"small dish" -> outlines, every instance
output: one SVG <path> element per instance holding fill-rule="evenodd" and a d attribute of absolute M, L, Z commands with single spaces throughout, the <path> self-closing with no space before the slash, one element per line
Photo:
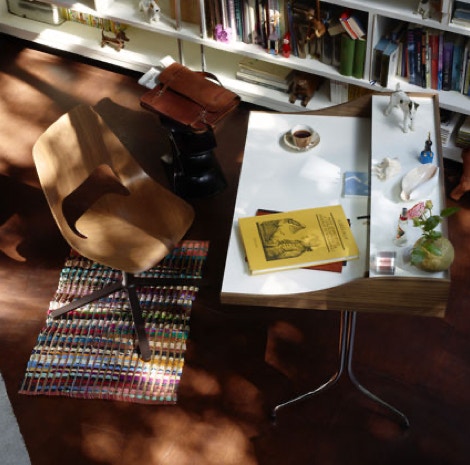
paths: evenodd
<path fill-rule="evenodd" d="M 318 133 L 314 131 L 313 130 L 312 139 L 309 145 L 305 147 L 300 148 L 295 145 L 292 139 L 292 134 L 291 136 L 290 131 L 286 133 L 285 133 L 283 137 L 283 141 L 288 148 L 293 150 L 297 152 L 302 152 L 307 151 L 317 146 L 320 141 L 320 137 Z"/>

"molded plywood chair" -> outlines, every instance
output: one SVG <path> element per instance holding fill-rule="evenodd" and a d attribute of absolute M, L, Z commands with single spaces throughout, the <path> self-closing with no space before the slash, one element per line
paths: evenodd
<path fill-rule="evenodd" d="M 122 271 L 122 279 L 52 312 L 53 318 L 121 289 L 127 292 L 137 335 L 141 357 L 149 361 L 151 353 L 135 285 L 143 282 L 133 275 L 148 270 L 162 260 L 182 238 L 192 224 L 194 213 L 191 206 L 148 176 L 98 114 L 90 106 L 80 105 L 61 117 L 40 136 L 33 148 L 33 155 L 42 188 L 61 233 L 72 248 L 85 257 L 99 263 Z"/>

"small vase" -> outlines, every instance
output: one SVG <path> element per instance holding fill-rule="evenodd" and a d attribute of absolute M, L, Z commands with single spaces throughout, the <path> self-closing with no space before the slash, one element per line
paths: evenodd
<path fill-rule="evenodd" d="M 413 246 L 413 250 L 419 250 L 423 253 L 424 257 L 419 263 L 412 263 L 417 267 L 425 271 L 434 272 L 447 270 L 451 265 L 454 259 L 454 249 L 450 240 L 445 237 L 441 237 L 436 239 L 428 239 L 424 237 L 419 238 Z M 441 254 L 434 254 L 428 250 L 429 245 L 436 249 L 440 250 Z"/>

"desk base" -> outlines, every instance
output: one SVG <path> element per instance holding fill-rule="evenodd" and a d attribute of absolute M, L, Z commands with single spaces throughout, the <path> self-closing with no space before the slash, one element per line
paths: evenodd
<path fill-rule="evenodd" d="M 357 379 L 353 371 L 352 365 L 357 313 L 344 310 L 341 314 L 341 319 L 339 339 L 339 366 L 337 372 L 325 383 L 313 390 L 276 406 L 271 413 L 272 420 L 276 422 L 278 412 L 283 408 L 318 394 L 334 386 L 339 380 L 344 372 L 346 366 L 347 372 L 351 381 L 357 389 L 372 400 L 394 413 L 400 420 L 403 427 L 407 429 L 410 425 L 408 418 L 400 411 L 378 397 L 363 386 Z"/>

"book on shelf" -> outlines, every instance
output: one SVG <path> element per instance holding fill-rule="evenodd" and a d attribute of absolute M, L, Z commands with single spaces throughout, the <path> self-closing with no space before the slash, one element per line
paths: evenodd
<path fill-rule="evenodd" d="M 398 61 L 399 47 L 397 42 L 390 41 L 385 49 L 382 54 L 381 59 L 381 66 L 379 82 L 381 86 L 386 87 L 388 86 L 388 82 L 390 77 L 395 75 L 397 71 Z"/>
<path fill-rule="evenodd" d="M 253 44 L 257 43 L 256 20 L 256 0 L 245 0 L 243 4 L 242 22 L 243 24 L 242 40 L 246 43 Z"/>
<path fill-rule="evenodd" d="M 458 35 L 454 43 L 454 47 L 452 65 L 451 89 L 453 90 L 460 91 L 461 85 L 460 85 L 462 69 L 462 56 L 464 48 L 464 36 Z"/>
<path fill-rule="evenodd" d="M 458 1 L 454 1 L 454 10 L 451 22 L 456 25 L 470 28 L 470 4 L 466 2 Z"/>
<path fill-rule="evenodd" d="M 390 39 L 385 36 L 378 41 L 373 50 L 372 76 L 372 80 L 376 81 L 380 80 L 381 69 L 382 55 L 384 51 L 390 42 Z"/>
<path fill-rule="evenodd" d="M 290 68 L 282 66 L 269 62 L 247 57 L 244 57 L 238 64 L 238 69 L 243 73 L 267 79 L 284 84 L 289 81 L 293 71 Z"/>
<path fill-rule="evenodd" d="M 347 102 L 349 100 L 348 97 L 349 84 L 345 82 L 331 79 L 329 82 L 329 89 L 330 91 L 329 95 L 330 101 L 334 104 L 339 104 Z"/>
<path fill-rule="evenodd" d="M 330 80 L 329 84 L 330 92 L 330 101 L 335 104 L 344 103 L 358 98 L 364 95 L 368 95 L 374 93 L 373 89 L 360 86 L 336 80 Z"/>
<path fill-rule="evenodd" d="M 366 30 L 359 19 L 355 14 L 345 11 L 340 15 L 339 20 L 345 32 L 349 35 L 351 39 L 356 40 L 354 39 L 364 38 L 366 34 Z"/>
<path fill-rule="evenodd" d="M 453 37 L 450 34 L 446 33 L 444 34 L 443 53 L 442 76 L 442 90 L 447 91 L 451 90 L 452 78 L 452 67 L 454 47 Z"/>
<path fill-rule="evenodd" d="M 249 270 L 251 274 L 257 274 L 305 267 L 355 259 L 359 257 L 359 250 L 343 209 L 341 205 L 333 205 L 258 216 L 245 217 L 239 218 L 238 222 L 240 234 L 245 250 Z"/>
<path fill-rule="evenodd" d="M 351 38 L 348 34 L 343 33 L 341 36 L 340 62 L 339 69 L 340 74 L 347 76 L 352 76 L 354 63 L 354 59 L 356 44 L 356 40 Z"/>
<path fill-rule="evenodd" d="M 461 114 L 448 110 L 440 109 L 440 126 L 441 142 L 443 147 L 447 146 L 457 128 L 461 118 Z"/>
<path fill-rule="evenodd" d="M 470 147 L 470 116 L 468 115 L 467 115 L 459 128 L 458 127 L 456 138 L 456 145 L 460 147 L 465 148 Z"/>
<path fill-rule="evenodd" d="M 439 45 L 440 37 L 439 31 L 430 31 L 429 38 L 430 55 L 431 63 L 431 83 L 430 88 L 436 90 L 438 89 L 438 79 L 439 57 Z"/>
<path fill-rule="evenodd" d="M 355 45 L 354 56 L 353 61 L 352 76 L 361 79 L 364 77 L 364 73 L 365 61 L 366 54 L 367 42 L 365 38 L 357 38 Z"/>
<path fill-rule="evenodd" d="M 469 95 L 470 68 L 470 38 L 467 38 L 462 54 L 462 66 L 460 82 L 460 92 L 465 95 Z"/>
<path fill-rule="evenodd" d="M 289 87 L 289 83 L 287 81 L 283 83 L 273 80 L 268 79 L 258 76 L 251 74 L 245 73 L 241 71 L 236 71 L 236 77 L 237 79 L 245 82 L 253 84 L 260 85 L 267 88 L 284 92 L 288 92 Z"/>

